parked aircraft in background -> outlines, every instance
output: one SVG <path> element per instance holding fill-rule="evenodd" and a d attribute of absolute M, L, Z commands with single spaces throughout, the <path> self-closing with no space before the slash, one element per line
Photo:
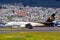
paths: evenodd
<path fill-rule="evenodd" d="M 6 26 L 3 26 L 7 23 L 0 22 L 0 28 L 4 28 Z"/>

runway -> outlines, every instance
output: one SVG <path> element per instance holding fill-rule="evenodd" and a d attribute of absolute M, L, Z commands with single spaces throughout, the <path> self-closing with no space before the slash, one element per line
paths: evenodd
<path fill-rule="evenodd" d="M 60 32 L 60 27 L 35 27 L 32 29 L 28 29 L 24 30 L 26 29 L 22 30 L 17 29 L 19 30 L 0 30 L 0 34 L 4 33 L 8 33 L 17 32 Z"/>

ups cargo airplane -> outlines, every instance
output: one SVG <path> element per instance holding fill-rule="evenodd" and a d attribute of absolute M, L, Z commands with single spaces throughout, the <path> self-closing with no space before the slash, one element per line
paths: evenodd
<path fill-rule="evenodd" d="M 16 26 L 25 27 L 29 29 L 33 29 L 33 27 L 47 27 L 54 26 L 54 22 L 53 22 L 55 18 L 55 15 L 57 14 L 53 14 L 45 21 L 47 22 L 9 22 L 6 24 L 4 25 L 7 26 Z"/>

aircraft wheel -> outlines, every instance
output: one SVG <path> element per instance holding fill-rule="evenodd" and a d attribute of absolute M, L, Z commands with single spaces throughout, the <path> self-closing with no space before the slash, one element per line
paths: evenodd
<path fill-rule="evenodd" d="M 33 29 L 32 25 L 29 23 L 30 24 L 26 24 L 26 28 L 31 29 Z"/>

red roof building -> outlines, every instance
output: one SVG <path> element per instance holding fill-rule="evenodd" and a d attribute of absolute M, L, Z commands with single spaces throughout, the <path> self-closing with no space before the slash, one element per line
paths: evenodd
<path fill-rule="evenodd" d="M 20 10 L 15 13 L 17 16 L 26 16 L 27 12 L 22 10 Z"/>

